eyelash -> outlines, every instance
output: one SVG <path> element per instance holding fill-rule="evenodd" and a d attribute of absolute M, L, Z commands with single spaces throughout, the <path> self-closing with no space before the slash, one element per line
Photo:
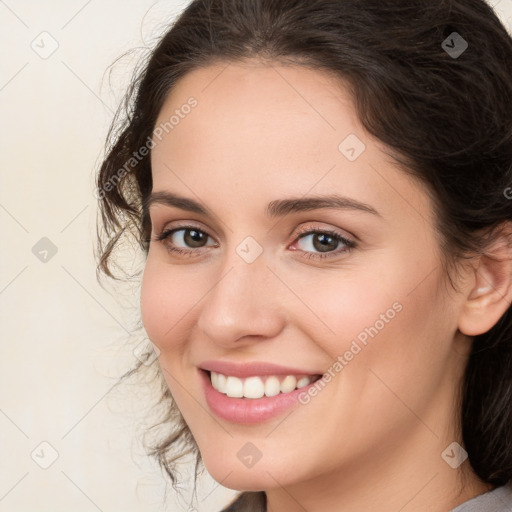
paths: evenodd
<path fill-rule="evenodd" d="M 342 236 L 338 233 L 329 229 L 313 228 L 309 229 L 305 228 L 297 233 L 295 240 L 299 240 L 310 234 L 325 234 L 331 237 L 338 242 L 342 242 L 346 247 L 329 252 L 323 253 L 317 253 L 298 250 L 304 253 L 304 257 L 308 259 L 324 259 L 338 256 L 343 253 L 347 253 L 356 247 L 356 243 Z M 209 237 L 208 233 L 192 225 L 184 225 L 177 227 L 164 230 L 153 238 L 154 241 L 162 242 L 169 238 L 173 233 L 184 230 L 190 230 L 197 231 Z M 185 249 L 171 246 L 164 244 L 166 248 L 169 252 L 189 257 L 194 256 L 197 251 L 196 249 Z"/>

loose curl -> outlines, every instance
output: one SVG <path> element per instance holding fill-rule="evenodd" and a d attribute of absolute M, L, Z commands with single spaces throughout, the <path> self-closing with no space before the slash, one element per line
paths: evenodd
<path fill-rule="evenodd" d="M 254 57 L 266 63 L 304 66 L 330 73 L 347 86 L 364 129 L 388 146 L 400 168 L 423 183 L 437 211 L 436 227 L 448 277 L 459 261 L 484 252 L 501 232 L 504 223 L 512 219 L 512 39 L 490 6 L 482 0 L 297 0 L 194 0 L 187 6 L 135 72 L 124 101 L 117 112 L 107 138 L 106 153 L 96 177 L 100 214 L 97 273 L 118 279 L 112 271 L 114 250 L 124 238 L 134 240 L 144 255 L 148 252 L 151 221 L 141 207 L 153 188 L 149 154 L 135 161 L 130 160 L 150 138 L 164 101 L 179 79 L 191 71 L 217 63 L 240 62 Z M 459 422 L 471 466 L 481 480 L 499 487 L 512 479 L 512 315 L 511 306 L 491 330 L 474 338 L 461 392 Z M 202 459 L 193 438 L 172 397 L 159 368 L 139 361 L 122 379 L 154 368 L 153 378 L 160 380 L 163 415 L 158 423 L 167 429 L 161 440 L 147 447 L 175 484 L 177 462 L 186 452 L 196 454 L 196 476 Z M 455 59 L 443 49 L 442 42 L 455 31 L 468 42 L 468 49 Z"/>

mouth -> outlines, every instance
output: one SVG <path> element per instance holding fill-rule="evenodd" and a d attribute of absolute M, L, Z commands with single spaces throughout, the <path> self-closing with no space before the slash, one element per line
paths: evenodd
<path fill-rule="evenodd" d="M 251 376 L 244 378 L 211 371 L 206 371 L 210 380 L 212 387 L 217 391 L 229 397 L 234 398 L 259 399 L 265 397 L 272 397 L 281 394 L 287 394 L 307 386 L 315 382 L 321 378 L 320 374 L 310 375 L 277 375 Z"/>
<path fill-rule="evenodd" d="M 299 397 L 322 378 L 322 374 L 295 373 L 291 372 L 270 374 L 270 368 L 266 368 L 258 373 L 249 371 L 246 366 L 245 371 L 232 372 L 240 375 L 232 375 L 228 372 L 214 371 L 210 369 L 198 368 L 207 405 L 212 413 L 224 420 L 232 423 L 245 424 L 255 424 L 264 422 L 281 415 L 289 409 L 300 404 Z"/>

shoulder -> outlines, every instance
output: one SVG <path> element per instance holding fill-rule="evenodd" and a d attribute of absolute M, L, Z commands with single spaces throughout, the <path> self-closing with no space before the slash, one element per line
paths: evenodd
<path fill-rule="evenodd" d="M 261 492 L 243 492 L 238 496 L 225 508 L 220 512 L 266 512 L 266 498 L 265 494 L 262 490 Z"/>
<path fill-rule="evenodd" d="M 512 481 L 509 481 L 506 485 L 498 487 L 492 490 L 473 498 L 451 510 L 450 512 L 512 512 Z"/>

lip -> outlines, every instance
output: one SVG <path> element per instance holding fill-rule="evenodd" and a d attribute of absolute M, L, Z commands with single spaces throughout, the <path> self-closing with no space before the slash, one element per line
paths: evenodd
<path fill-rule="evenodd" d="M 274 375 L 279 376 L 296 375 L 306 375 L 310 376 L 323 374 L 323 372 L 314 372 L 308 370 L 282 366 L 271 363 L 261 362 L 254 362 L 238 364 L 226 361 L 206 361 L 199 365 L 199 369 L 221 373 L 227 376 L 232 376 L 240 378 L 245 378 L 253 376 L 265 376 Z"/>
<path fill-rule="evenodd" d="M 299 399 L 300 394 L 308 391 L 308 389 L 316 384 L 316 380 L 308 385 L 288 393 L 281 393 L 272 397 L 263 397 L 258 399 L 238 398 L 229 397 L 213 388 L 208 371 L 198 368 L 207 404 L 212 413 L 223 420 L 234 423 L 243 424 L 255 424 L 264 422 L 283 414 L 287 410 L 300 404 Z M 244 371 L 253 371 L 245 368 Z M 255 375 L 253 373 L 248 376 Z"/>

